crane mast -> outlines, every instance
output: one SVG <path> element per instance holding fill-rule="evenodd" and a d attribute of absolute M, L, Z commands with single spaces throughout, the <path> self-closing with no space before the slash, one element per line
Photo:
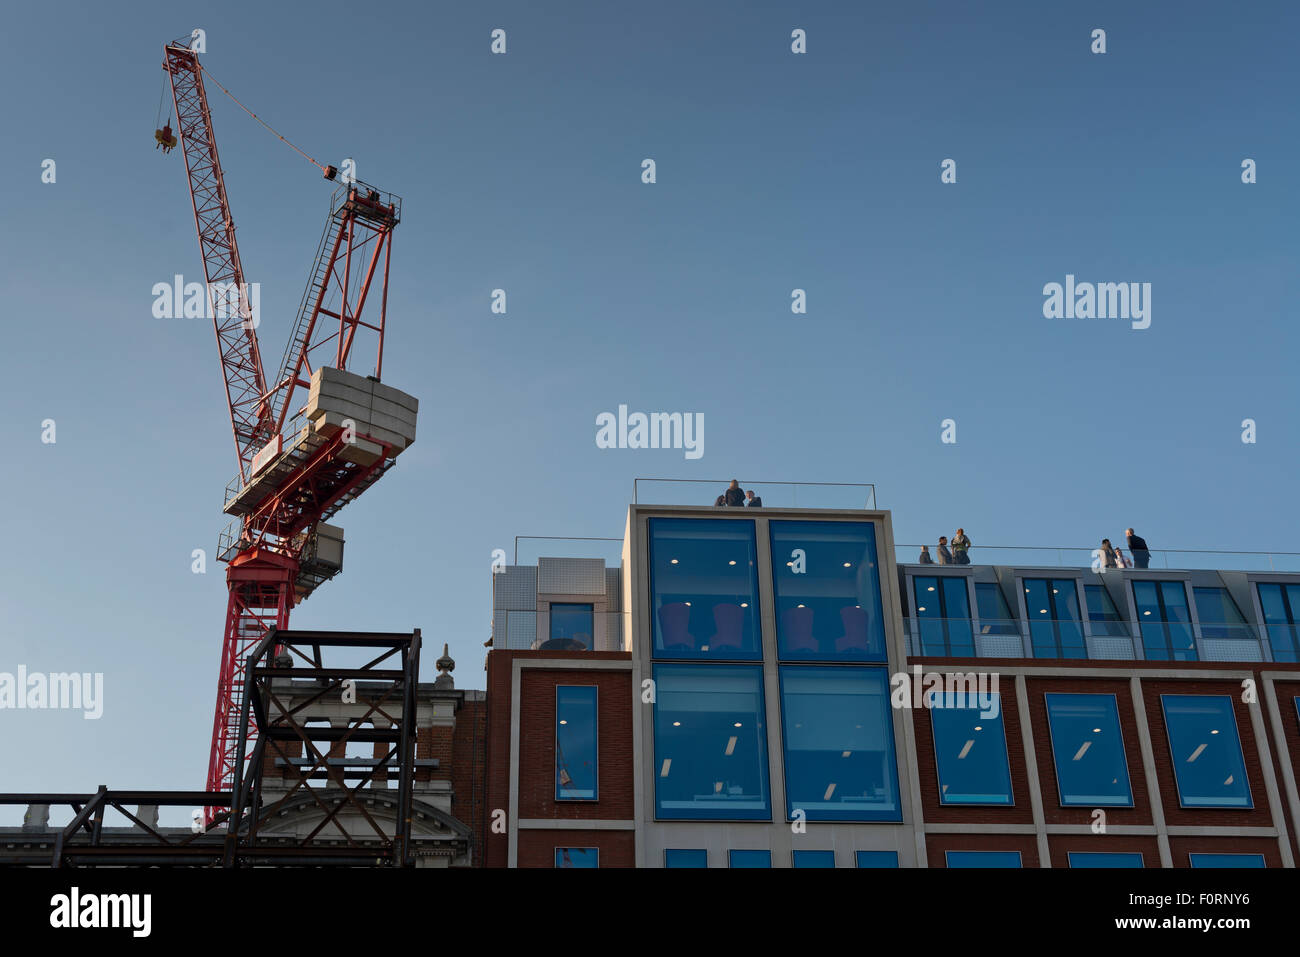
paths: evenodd
<path fill-rule="evenodd" d="M 227 564 L 228 597 L 206 790 L 228 790 L 242 773 L 236 752 L 245 689 L 247 655 L 271 629 L 286 630 L 291 609 L 342 569 L 342 530 L 324 522 L 377 481 L 415 437 L 416 399 L 380 382 L 392 230 L 400 219 L 400 199 L 353 179 L 336 191 L 276 382 L 267 384 L 227 195 L 198 56 L 181 40 L 166 45 L 163 65 L 169 77 L 217 340 L 239 472 L 228 486 L 224 511 L 235 518 L 219 542 L 218 557 Z M 346 370 L 359 336 L 377 334 L 374 374 L 363 376 Z M 362 314 L 378 279 L 378 317 L 368 320 Z M 292 406 L 298 388 L 311 390 L 300 409 Z M 319 167 L 333 180 L 334 167 Z M 258 733 L 253 719 L 249 738 Z"/>

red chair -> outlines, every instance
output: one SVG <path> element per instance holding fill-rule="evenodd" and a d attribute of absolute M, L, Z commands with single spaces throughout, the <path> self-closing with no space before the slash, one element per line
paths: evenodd
<path fill-rule="evenodd" d="M 664 604 L 658 611 L 664 650 L 677 649 L 691 651 L 695 649 L 695 640 L 688 630 L 691 607 L 683 602 Z"/>
<path fill-rule="evenodd" d="M 819 652 L 818 644 L 812 633 L 813 618 L 814 614 L 813 610 L 805 606 L 787 609 L 783 614 L 783 628 L 785 635 L 785 648 L 786 652 L 805 651 Z"/>
<path fill-rule="evenodd" d="M 713 607 L 716 631 L 709 644 L 710 652 L 725 648 L 741 649 L 743 638 L 744 609 L 733 603 L 721 603 Z"/>
<path fill-rule="evenodd" d="M 844 635 L 838 639 L 835 644 L 836 651 L 840 652 L 849 651 L 872 651 L 871 644 L 868 633 L 868 616 L 865 610 L 855 606 L 844 606 L 840 612 L 844 629 Z"/>

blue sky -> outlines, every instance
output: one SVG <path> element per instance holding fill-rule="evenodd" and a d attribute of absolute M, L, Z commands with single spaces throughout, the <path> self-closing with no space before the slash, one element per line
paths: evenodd
<path fill-rule="evenodd" d="M 378 487 L 338 516 L 347 533 L 346 571 L 293 613 L 294 626 L 423 631 L 433 658 L 449 642 L 460 687 L 479 687 L 490 622 L 490 553 L 518 534 L 620 536 L 634 476 L 874 482 L 900 541 L 932 541 L 962 524 L 976 544 L 1091 545 L 1134 524 L 1154 547 L 1296 550 L 1297 126 L 1294 4 L 780 3 L 131 4 L 130 8 L 60 2 L 11 9 L 0 42 L 7 228 L 0 235 L 7 340 L 0 356 L 6 547 L 0 561 L 0 670 L 104 672 L 105 714 L 0 711 L 0 790 L 92 790 L 96 785 L 189 788 L 203 785 L 226 595 L 221 565 L 192 575 L 191 550 L 214 547 L 234 457 L 210 322 L 152 317 L 153 283 L 202 277 L 181 156 L 153 150 L 162 43 L 202 26 L 209 70 L 244 102 L 323 162 L 355 157 L 359 177 L 405 198 L 394 247 L 384 381 L 421 399 L 419 440 Z M 315 169 L 208 88 L 247 277 L 262 284 L 262 354 L 278 362 L 326 213 L 330 191 Z M 1152 283 L 1152 324 L 1043 318 L 1043 286 L 1070 274 L 1082 281 Z M 704 413 L 706 451 L 597 449 L 595 416 L 618 409 Z M 507 30 L 508 54 L 490 55 L 489 32 Z M 793 288 L 807 290 L 808 315 L 790 314 Z M 792 29 L 807 30 L 808 54 L 790 53 Z M 957 444 L 940 443 L 942 419 L 957 420 Z M 489 312 L 494 288 L 507 290 L 506 316 Z M 1107 53 L 1090 53 L 1091 30 L 1107 30 Z M 957 160 L 957 184 L 939 182 L 943 159 Z M 1245 417 L 1257 420 L 1257 444 L 1240 442 Z M 1258 183 L 1240 182 L 1245 157 L 1258 163 Z M 640 182 L 645 157 L 657 161 L 657 183 Z M 56 420 L 57 443 L 41 444 L 44 419 Z M 40 182 L 45 158 L 56 160 L 57 182 Z"/>

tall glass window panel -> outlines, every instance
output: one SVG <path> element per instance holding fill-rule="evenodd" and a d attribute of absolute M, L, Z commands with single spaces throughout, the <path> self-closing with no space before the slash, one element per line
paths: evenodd
<path fill-rule="evenodd" d="M 1117 868 L 1144 868 L 1143 855 L 1139 852 L 1068 852 L 1068 861 L 1070 869 L 1104 868 L 1108 869 Z"/>
<path fill-rule="evenodd" d="M 1022 868 L 1022 861 L 1020 852 L 1014 851 L 947 851 L 945 855 L 947 868 Z"/>
<path fill-rule="evenodd" d="M 582 686 L 556 686 L 556 705 L 555 800 L 598 800 L 597 727 L 598 689 L 594 685 Z"/>
<path fill-rule="evenodd" d="M 1010 609 L 1000 586 L 995 583 L 979 583 L 975 584 L 978 617 L 980 621 L 980 633 L 986 635 L 995 635 L 1014 636 L 1019 634 L 1018 621 Z"/>
<path fill-rule="evenodd" d="M 913 591 L 916 629 L 920 639 L 921 655 L 967 657 L 974 657 L 974 641 L 967 594 L 967 579 L 963 576 L 914 576 Z"/>
<path fill-rule="evenodd" d="M 1281 662 L 1300 662 L 1300 632 L 1298 628 L 1300 612 L 1300 584 L 1268 583 L 1257 583 L 1258 595 L 1267 629 L 1274 660 Z"/>
<path fill-rule="evenodd" d="M 1024 586 L 1027 618 L 1029 622 L 1034 657 L 1077 659 L 1087 657 L 1081 621 L 1075 579 L 1024 579 Z"/>
<path fill-rule="evenodd" d="M 658 664 L 654 666 L 655 690 L 655 790 L 658 819 L 704 820 L 771 820 L 762 670 L 760 666 Z"/>
<path fill-rule="evenodd" d="M 734 868 L 771 868 L 771 852 L 767 850 L 730 850 L 729 855 L 729 867 Z"/>
<path fill-rule="evenodd" d="M 884 668 L 782 666 L 780 670 L 787 809 L 787 819 L 793 820 L 795 809 L 802 810 L 809 821 L 901 821 L 888 677 Z"/>
<path fill-rule="evenodd" d="M 599 868 L 599 850 L 595 848 L 555 848 L 555 868 Z"/>
<path fill-rule="evenodd" d="M 1133 590 L 1145 656 L 1148 660 L 1198 660 L 1184 584 L 1180 581 L 1133 581 Z"/>
<path fill-rule="evenodd" d="M 1181 806 L 1187 807 L 1252 808 L 1253 804 L 1240 743 L 1232 698 L 1225 695 L 1187 695 L 1165 694 L 1161 698 Z"/>
<path fill-rule="evenodd" d="M 1193 591 L 1202 637 L 1212 639 L 1255 640 L 1255 634 L 1225 587 L 1194 587 Z"/>
<path fill-rule="evenodd" d="M 1116 697 L 1110 694 L 1048 693 L 1045 697 L 1060 802 L 1062 806 L 1086 806 L 1133 807 L 1133 798 Z"/>
<path fill-rule="evenodd" d="M 707 849 L 665 849 L 665 868 L 707 868 Z"/>
<path fill-rule="evenodd" d="M 855 851 L 855 863 L 857 868 L 884 868 L 895 869 L 899 867 L 898 855 L 896 851 Z"/>
<path fill-rule="evenodd" d="M 1265 857 L 1261 854 L 1239 853 L 1190 853 L 1189 858 L 1191 867 L 1196 868 L 1266 868 Z"/>
<path fill-rule="evenodd" d="M 830 850 L 794 850 L 793 855 L 793 868 L 836 868 L 834 851 Z"/>
<path fill-rule="evenodd" d="M 886 649 L 875 532 L 872 523 L 798 522 L 772 521 L 770 528 L 779 654 L 783 660 L 808 661 L 886 661 Z"/>
<path fill-rule="evenodd" d="M 952 805 L 992 805 L 1009 806 L 1014 804 L 1005 736 L 1002 719 L 1000 694 L 991 695 L 991 706 L 986 708 L 979 702 L 976 695 L 964 692 L 946 696 L 940 695 L 929 709 L 935 749 L 941 803 Z M 996 712 L 993 717 L 984 717 L 988 712 Z"/>
<path fill-rule="evenodd" d="M 760 633 L 755 528 L 753 520 L 688 519 L 649 518 L 649 541 L 655 658 L 756 660 L 762 657 Z"/>
<path fill-rule="evenodd" d="M 554 650 L 564 645 L 575 651 L 580 647 L 587 650 L 594 650 L 593 633 L 593 605 L 589 603 L 585 604 L 567 603 L 551 603 L 549 607 L 550 629 L 550 641 L 556 643 L 549 646 Z"/>
<path fill-rule="evenodd" d="M 1130 638 L 1128 625 L 1119 613 L 1117 608 L 1106 587 L 1102 585 L 1087 584 L 1085 590 L 1092 635 Z"/>

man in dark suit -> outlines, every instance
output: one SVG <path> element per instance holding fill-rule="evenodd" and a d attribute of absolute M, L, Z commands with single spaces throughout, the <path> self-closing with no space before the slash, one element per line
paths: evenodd
<path fill-rule="evenodd" d="M 724 494 L 726 506 L 731 506 L 740 507 L 744 505 L 744 494 L 739 485 L 738 480 L 733 479 Z"/>
<path fill-rule="evenodd" d="M 1136 535 L 1131 527 L 1126 530 L 1128 546 L 1136 568 L 1143 569 L 1149 568 L 1150 553 L 1147 544 L 1144 539 Z"/>
<path fill-rule="evenodd" d="M 762 507 L 762 502 L 761 497 L 756 496 L 752 489 L 746 492 L 746 498 L 745 505 L 752 507 Z"/>

